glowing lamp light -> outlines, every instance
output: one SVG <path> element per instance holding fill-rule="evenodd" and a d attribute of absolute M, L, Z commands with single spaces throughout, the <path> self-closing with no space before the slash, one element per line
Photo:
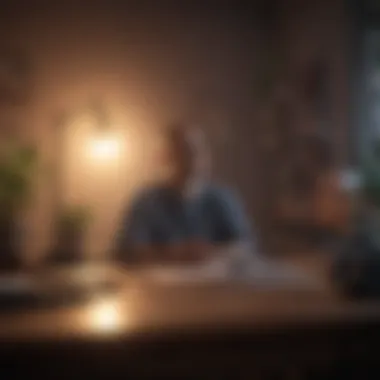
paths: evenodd
<path fill-rule="evenodd" d="M 120 154 L 120 143 L 119 139 L 115 136 L 108 135 L 104 136 L 103 135 L 95 137 L 90 142 L 89 151 L 91 158 L 92 158 L 98 161 L 108 161 L 117 159 Z"/>

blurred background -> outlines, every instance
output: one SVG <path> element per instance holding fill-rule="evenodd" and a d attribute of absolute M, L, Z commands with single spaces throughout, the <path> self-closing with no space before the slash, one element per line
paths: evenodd
<path fill-rule="evenodd" d="M 275 232 L 279 236 L 274 227 L 280 194 L 285 194 L 280 177 L 290 164 L 289 143 L 308 132 L 328 139 L 336 166 L 345 167 L 357 163 L 360 146 L 355 126 L 359 113 L 359 102 L 352 108 L 352 96 L 353 70 L 357 70 L 357 43 L 353 35 L 357 24 L 353 21 L 354 6 L 342 0 L 299 1 L 295 0 L 253 1 L 249 7 L 227 1 L 211 2 L 138 1 L 38 2 L 3 1 L 0 18 L 0 133 L 6 142 L 10 137 L 37 147 L 39 169 L 33 173 L 33 194 L 27 207 L 22 207 L 22 249 L 24 260 L 34 262 L 47 256 L 51 248 L 57 214 L 64 207 L 86 208 L 92 216 L 86 232 L 85 256 L 95 258 L 106 257 L 109 253 L 116 226 L 129 201 L 138 189 L 160 177 L 159 161 L 162 129 L 175 119 L 202 123 L 209 135 L 215 160 L 214 174 L 217 179 L 233 185 L 239 191 L 265 248 Z"/>

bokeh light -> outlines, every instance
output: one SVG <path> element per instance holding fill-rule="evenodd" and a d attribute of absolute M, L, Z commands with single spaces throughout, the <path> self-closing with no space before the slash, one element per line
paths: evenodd
<path fill-rule="evenodd" d="M 89 308 L 88 321 L 88 326 L 93 330 L 100 333 L 110 333 L 119 331 L 124 321 L 125 316 L 123 316 L 123 319 L 119 309 L 119 305 L 117 301 L 112 299 L 105 299 L 94 302 Z"/>

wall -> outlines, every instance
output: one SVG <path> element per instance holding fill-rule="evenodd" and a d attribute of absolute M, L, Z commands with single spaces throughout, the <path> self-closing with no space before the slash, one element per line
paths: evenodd
<path fill-rule="evenodd" d="M 348 121 L 349 77 L 350 54 L 349 27 L 346 7 L 344 1 L 336 0 L 331 1 L 325 0 L 305 2 L 298 0 L 292 0 L 284 3 L 283 10 L 284 43 L 286 47 L 289 72 L 297 79 L 301 81 L 307 77 L 308 70 L 315 61 L 326 62 L 328 87 L 326 93 L 329 104 L 326 111 L 327 116 L 321 115 L 322 123 L 318 121 L 318 116 L 307 103 L 305 99 L 299 98 L 297 104 L 300 128 L 307 128 L 326 135 L 335 145 L 338 160 L 343 163 L 347 161 Z"/>
<path fill-rule="evenodd" d="M 91 203 L 96 213 L 96 221 L 92 228 L 87 249 L 90 255 L 101 256 L 106 252 L 124 206 L 137 189 L 158 175 L 157 160 L 160 149 L 160 129 L 163 124 L 178 118 L 201 120 L 209 130 L 216 162 L 215 173 L 216 177 L 235 186 L 241 194 L 249 214 L 260 224 L 260 205 L 264 188 L 258 175 L 262 163 L 259 152 L 259 130 L 265 129 L 265 124 L 259 116 L 260 101 L 256 94 L 257 64 L 260 59 L 259 41 L 264 37 L 257 32 L 252 12 L 242 9 L 232 12 L 228 6 L 209 7 L 185 6 L 169 8 L 163 17 L 154 17 L 160 9 L 137 9 L 115 4 L 106 11 L 95 1 L 90 8 L 69 2 L 65 5 L 45 5 L 36 10 L 31 7 L 19 10 L 10 7 L 5 9 L 2 34 L 8 43 L 18 45 L 28 50 L 34 62 L 34 95 L 29 105 L 12 112 L 13 117 L 21 117 L 20 126 L 21 133 L 39 144 L 45 166 L 51 165 L 57 149 L 54 145 L 54 120 L 61 111 L 80 111 L 95 94 L 104 100 L 112 116 L 112 125 L 124 136 L 125 156 L 118 165 L 101 173 L 100 168 L 79 169 L 79 162 L 71 162 L 75 178 L 70 182 L 75 189 L 67 190 L 74 198 Z M 284 1 L 281 38 L 285 36 L 288 66 L 296 70 L 308 60 L 304 56 L 315 54 L 315 50 L 323 51 L 331 65 L 332 120 L 331 130 L 343 156 L 345 135 L 346 95 L 345 49 L 342 7 L 339 1 L 321 1 L 313 3 Z M 25 220 L 29 231 L 25 245 L 28 258 L 37 259 L 46 252 L 51 240 L 54 194 L 51 178 L 41 175 L 36 202 Z M 74 120 L 69 127 L 72 140 L 69 145 L 80 151 L 80 122 Z M 301 104 L 298 112 L 304 113 Z"/>

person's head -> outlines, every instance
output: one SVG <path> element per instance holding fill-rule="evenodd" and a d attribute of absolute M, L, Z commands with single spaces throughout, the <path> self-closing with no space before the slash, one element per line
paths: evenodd
<path fill-rule="evenodd" d="M 210 153 L 207 144 L 205 134 L 198 125 L 177 124 L 169 127 L 166 133 L 167 153 L 167 157 L 172 170 L 172 179 L 178 186 L 186 186 L 192 183 L 204 180 L 208 175 L 210 167 Z"/>

